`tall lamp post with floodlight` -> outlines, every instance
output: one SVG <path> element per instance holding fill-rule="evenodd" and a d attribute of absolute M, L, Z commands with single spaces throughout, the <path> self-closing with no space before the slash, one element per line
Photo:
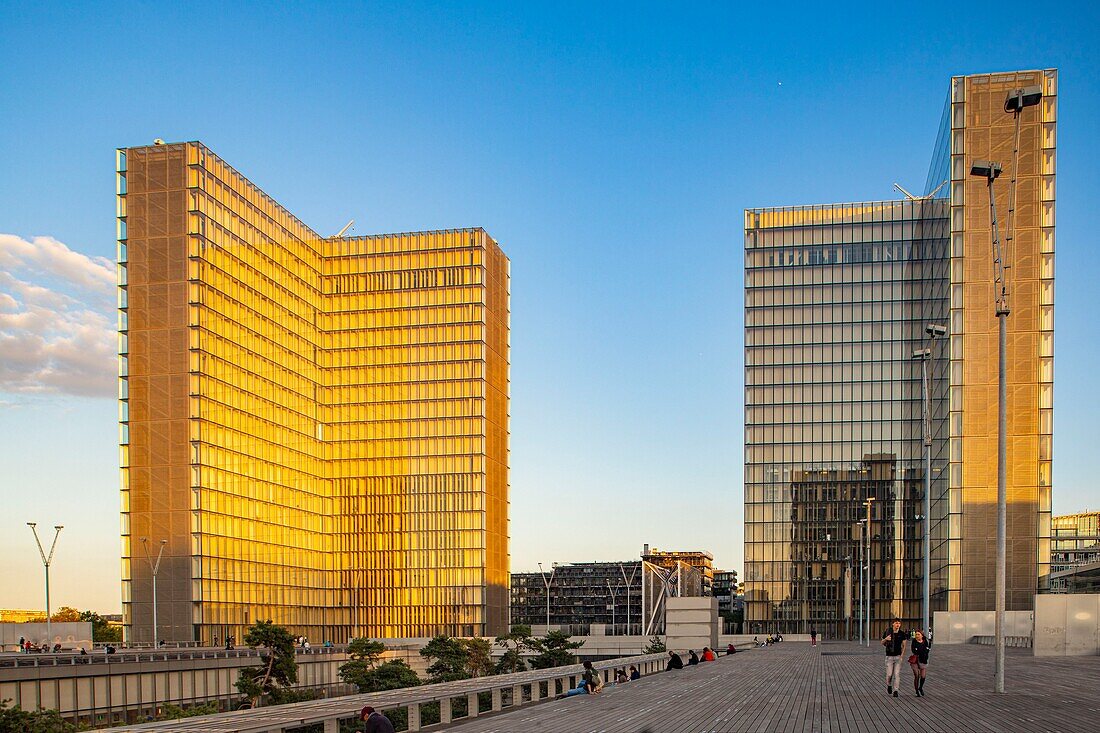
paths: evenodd
<path fill-rule="evenodd" d="M 550 620 L 550 589 L 558 563 L 552 563 L 552 571 L 548 579 L 545 573 L 541 562 L 538 563 L 540 571 L 546 590 L 546 619 L 547 633 L 549 632 Z"/>
<path fill-rule="evenodd" d="M 970 175 L 986 179 L 990 210 L 990 219 L 994 269 L 995 313 L 999 323 L 998 398 L 998 468 L 995 615 L 995 647 L 994 693 L 1004 693 L 1004 661 L 1005 651 L 1004 620 L 1006 604 L 1006 528 L 1007 509 L 1006 488 L 1007 460 L 1007 385 L 1006 374 L 1007 318 L 1010 313 L 1006 273 L 1011 264 L 1006 263 L 1000 240 L 995 207 L 994 182 L 1002 172 L 1001 164 L 992 161 L 975 160 L 970 170 Z M 1015 127 L 1012 180 L 1009 193 L 1010 209 L 1007 243 L 1013 240 L 1019 156 L 1019 143 L 1021 116 L 1025 108 L 1038 105 L 1042 98 L 1041 86 L 1033 86 L 1014 90 L 1007 95 L 1004 107 L 1005 112 L 1013 114 Z"/>
<path fill-rule="evenodd" d="M 157 557 L 155 563 L 152 559 L 149 550 L 147 537 L 141 537 L 140 539 L 144 548 L 146 558 L 150 568 L 152 577 L 152 616 L 153 648 L 156 649 L 158 645 L 158 633 L 157 600 L 156 580 L 164 550 L 167 543 L 166 539 L 161 540 Z"/>
<path fill-rule="evenodd" d="M 47 645 L 51 647 L 53 643 L 52 634 L 51 619 L 50 590 L 49 569 L 53 559 L 60 532 L 64 527 L 61 525 L 54 525 L 55 535 L 48 556 L 45 552 L 38 536 L 36 528 L 36 523 L 28 521 L 27 525 L 31 528 L 44 566 L 45 574 L 45 591 L 46 613 L 47 637 Z"/>
<path fill-rule="evenodd" d="M 932 411 L 929 361 L 933 356 L 933 350 L 937 336 L 945 336 L 947 332 L 946 326 L 935 324 L 928 324 L 925 329 L 929 339 L 929 346 L 913 352 L 913 359 L 921 359 L 922 373 L 922 424 L 924 460 L 924 491 L 922 513 L 923 556 L 922 629 L 926 635 L 930 631 L 930 527 L 931 487 Z"/>

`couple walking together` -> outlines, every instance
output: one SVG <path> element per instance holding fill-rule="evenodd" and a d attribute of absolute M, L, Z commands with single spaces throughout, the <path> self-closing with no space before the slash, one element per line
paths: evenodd
<path fill-rule="evenodd" d="M 913 681 L 915 693 L 918 697 L 923 697 L 930 646 L 930 641 L 920 629 L 911 635 L 902 631 L 900 620 L 894 619 L 889 630 L 883 635 L 881 644 L 885 647 L 887 694 L 898 698 L 901 681 L 901 666 L 905 643 L 909 642 L 910 654 L 907 660 L 915 677 Z"/>

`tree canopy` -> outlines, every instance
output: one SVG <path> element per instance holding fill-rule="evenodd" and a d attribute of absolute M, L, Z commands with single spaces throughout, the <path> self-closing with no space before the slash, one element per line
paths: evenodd
<path fill-rule="evenodd" d="M 19 706 L 9 707 L 8 700 L 0 700 L 0 733 L 74 733 L 82 729 L 76 725 L 63 719 L 58 711 L 50 709 L 34 711 L 24 711 Z"/>
<path fill-rule="evenodd" d="M 390 660 L 378 663 L 385 650 L 384 642 L 363 638 L 354 638 L 349 642 L 348 653 L 351 659 L 340 667 L 339 675 L 344 682 L 356 685 L 361 693 L 374 692 L 416 686 L 422 682 L 414 671 L 402 660 Z"/>
<path fill-rule="evenodd" d="M 496 637 L 495 642 L 497 646 L 503 648 L 505 652 L 497 664 L 495 670 L 497 674 L 525 671 L 526 665 L 522 653 L 533 651 L 531 635 L 531 626 L 518 624 L 512 626 L 509 633 Z"/>
<path fill-rule="evenodd" d="M 543 637 L 531 640 L 531 647 L 538 653 L 530 662 L 531 667 L 535 669 L 543 669 L 574 664 L 578 661 L 576 657 L 570 650 L 580 648 L 584 642 L 572 642 L 570 635 L 558 630 L 551 630 Z"/>
<path fill-rule="evenodd" d="M 427 670 L 431 682 L 442 682 L 459 680 L 469 678 L 466 668 L 469 652 L 459 639 L 438 635 L 431 640 L 419 653 L 428 660 L 432 660 Z"/>
<path fill-rule="evenodd" d="M 92 623 L 92 633 L 93 641 L 102 642 L 122 642 L 122 629 L 118 626 L 111 626 L 108 621 L 97 613 L 89 610 L 87 610 L 79 613 L 79 621 L 88 622 Z"/>
<path fill-rule="evenodd" d="M 419 653 L 427 659 L 433 660 L 427 670 L 430 682 L 445 682 L 483 676 L 492 673 L 491 646 L 488 640 L 479 638 L 461 639 L 440 635 L 433 638 Z"/>
<path fill-rule="evenodd" d="M 255 706 L 262 697 L 269 694 L 277 688 L 291 685 L 297 682 L 297 663 L 295 659 L 294 642 L 293 638 L 287 629 L 276 625 L 269 620 L 258 622 L 251 627 L 244 637 L 244 644 L 261 649 L 261 665 L 243 668 L 239 672 L 239 677 L 236 686 L 240 693 L 250 698 Z"/>

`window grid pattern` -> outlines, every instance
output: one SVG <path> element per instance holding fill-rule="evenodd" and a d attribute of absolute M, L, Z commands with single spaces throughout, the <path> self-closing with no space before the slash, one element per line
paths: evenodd
<path fill-rule="evenodd" d="M 845 599 L 849 592 L 859 608 L 860 518 L 864 517 L 863 500 L 874 496 L 871 533 L 872 617 L 920 620 L 922 587 L 920 502 L 923 496 L 921 369 L 912 352 L 926 346 L 925 324 L 942 323 L 947 311 L 947 225 L 945 201 L 931 200 L 749 210 L 746 214 L 746 416 L 745 437 L 746 631 L 805 633 L 811 625 L 835 638 L 847 633 Z M 933 553 L 943 553 L 946 482 L 942 478 L 946 446 L 946 358 L 932 359 L 933 449 Z M 942 583 L 933 567 L 933 586 Z"/>
<path fill-rule="evenodd" d="M 314 639 L 343 639 L 355 634 L 389 637 L 495 633 L 507 623 L 507 518 L 508 262 L 496 243 L 481 229 L 334 239 L 320 237 L 199 143 L 119 150 L 118 157 L 120 324 L 120 436 L 122 469 L 124 606 L 133 641 L 150 641 L 151 589 L 141 550 L 130 538 L 146 536 L 171 540 L 157 581 L 160 636 L 175 639 L 241 638 L 250 621 L 270 618 Z"/>

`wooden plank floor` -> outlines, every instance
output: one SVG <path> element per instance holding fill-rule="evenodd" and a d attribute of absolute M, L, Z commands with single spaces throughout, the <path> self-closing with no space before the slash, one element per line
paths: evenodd
<path fill-rule="evenodd" d="M 901 697 L 894 699 L 886 694 L 883 650 L 865 650 L 853 644 L 824 644 L 814 648 L 805 643 L 785 642 L 778 645 L 608 688 L 603 694 L 554 700 L 449 726 L 456 733 L 529 733 L 537 731 L 579 733 L 843 733 L 890 731 L 905 733 L 981 733 L 1022 732 L 1080 733 L 1100 730 L 1100 657 L 1034 658 L 1029 650 L 1008 649 L 1006 668 L 1006 695 L 992 694 L 993 648 L 967 645 L 934 647 L 923 699 L 914 695 L 909 667 L 904 664 Z"/>

